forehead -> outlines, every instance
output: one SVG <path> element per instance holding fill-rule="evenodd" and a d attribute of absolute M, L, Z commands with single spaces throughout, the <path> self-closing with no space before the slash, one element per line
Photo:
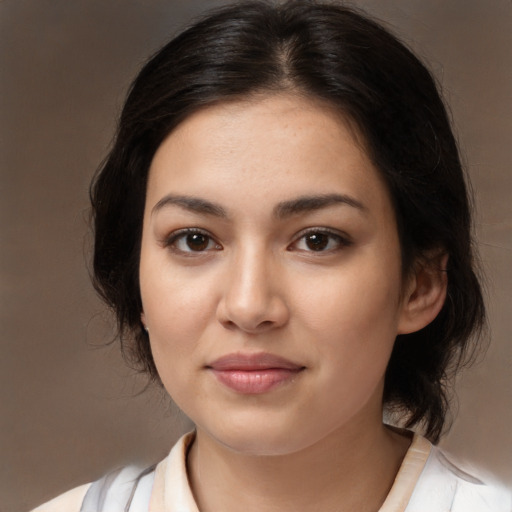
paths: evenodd
<path fill-rule="evenodd" d="M 336 193 L 379 197 L 387 194 L 383 181 L 371 161 L 355 125 L 338 111 L 326 104 L 295 95 L 282 94 L 221 103 L 200 110 L 186 119 L 166 138 L 157 151 L 151 164 L 147 197 L 155 202 L 162 198 L 157 196 L 170 193 L 204 195 L 231 202 L 236 192 L 248 194 L 248 198 L 260 196 L 275 196 L 276 201 L 310 193 L 323 194 Z"/>

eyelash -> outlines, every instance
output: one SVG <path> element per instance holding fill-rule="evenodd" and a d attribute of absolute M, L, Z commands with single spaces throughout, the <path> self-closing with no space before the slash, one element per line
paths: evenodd
<path fill-rule="evenodd" d="M 185 228 L 173 232 L 164 242 L 164 247 L 170 248 L 177 253 L 189 256 L 200 254 L 213 248 L 208 249 L 208 247 L 212 242 L 215 246 L 213 250 L 221 250 L 222 246 L 216 242 L 214 238 L 206 231 L 198 228 Z M 181 240 L 186 242 L 186 238 L 191 235 L 200 235 L 207 239 L 207 245 L 204 250 L 195 251 L 189 248 L 189 250 L 184 250 L 177 247 L 177 243 Z"/>
<path fill-rule="evenodd" d="M 330 253 L 335 252 L 349 246 L 353 243 L 347 235 L 325 228 L 310 228 L 300 233 L 293 243 L 288 246 L 287 251 L 299 251 L 309 253 Z M 222 250 L 222 246 L 206 231 L 198 228 L 185 228 L 173 232 L 164 242 L 164 247 L 170 248 L 177 253 L 188 256 L 197 255 L 214 250 Z M 187 244 L 186 238 L 192 235 L 199 235 L 205 238 L 206 245 L 198 251 L 194 250 L 189 246 L 187 251 L 176 246 L 182 239 Z M 321 250 L 316 250 L 311 248 L 305 249 L 296 248 L 298 244 L 308 236 L 320 235 L 322 237 L 329 237 L 326 241 L 321 239 L 318 246 Z M 337 247 L 325 249 L 333 240 Z M 322 247 L 322 241 L 327 242 Z M 213 243 L 215 247 L 208 247 Z"/>
<path fill-rule="evenodd" d="M 297 239 L 289 246 L 288 250 L 292 251 L 296 250 L 305 252 L 316 253 L 332 253 L 342 249 L 343 248 L 351 246 L 353 242 L 347 235 L 336 231 L 325 228 L 308 228 L 308 229 L 300 233 Z M 336 243 L 336 247 L 325 250 L 323 246 L 318 252 L 313 249 L 298 249 L 293 247 L 296 246 L 309 235 L 319 235 L 328 237 L 327 244 L 333 241 Z"/>

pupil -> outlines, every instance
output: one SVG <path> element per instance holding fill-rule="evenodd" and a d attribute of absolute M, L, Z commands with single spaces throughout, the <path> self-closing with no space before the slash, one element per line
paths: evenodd
<path fill-rule="evenodd" d="M 187 244 L 190 249 L 197 251 L 203 250 L 207 248 L 209 241 L 207 236 L 200 234 L 196 233 L 194 234 L 189 234 L 187 237 Z"/>
<path fill-rule="evenodd" d="M 308 248 L 315 251 L 319 251 L 324 249 L 328 244 L 329 239 L 327 235 L 318 233 L 316 234 L 311 234 L 307 236 L 306 241 Z"/>

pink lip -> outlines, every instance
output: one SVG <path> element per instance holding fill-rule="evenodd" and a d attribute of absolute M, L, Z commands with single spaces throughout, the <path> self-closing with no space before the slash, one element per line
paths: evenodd
<path fill-rule="evenodd" d="M 225 385 L 235 391 L 244 394 L 261 394 L 269 391 L 292 380 L 292 379 L 305 368 L 279 356 L 266 353 L 254 354 L 246 354 L 237 353 L 224 356 L 207 365 L 207 369 L 211 370 L 218 380 Z"/>

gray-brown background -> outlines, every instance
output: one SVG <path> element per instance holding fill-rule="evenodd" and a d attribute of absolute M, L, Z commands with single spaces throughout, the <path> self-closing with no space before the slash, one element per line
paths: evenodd
<path fill-rule="evenodd" d="M 90 243 L 87 237 L 87 183 L 109 145 L 115 117 L 129 83 L 142 61 L 192 16 L 204 8 L 225 2 L 161 0 L 7 0 L 0 1 L 1 229 L 1 415 L 0 512 L 20 512 L 72 486 L 92 480 L 118 464 L 136 460 L 159 460 L 187 424 L 156 391 L 137 395 L 145 383 L 124 367 L 116 345 L 101 347 L 111 336 L 108 318 L 92 292 L 85 264 Z M 492 343 L 485 360 L 463 376 L 458 385 L 460 404 L 457 421 L 443 445 L 481 466 L 493 470 L 503 481 L 512 482 L 512 418 L 510 273 L 511 233 L 511 85 L 512 3 L 508 0 L 361 0 L 355 3 L 392 25 L 428 61 L 442 83 L 455 119 L 455 125 L 476 192 L 480 249 L 489 284 Z"/>

